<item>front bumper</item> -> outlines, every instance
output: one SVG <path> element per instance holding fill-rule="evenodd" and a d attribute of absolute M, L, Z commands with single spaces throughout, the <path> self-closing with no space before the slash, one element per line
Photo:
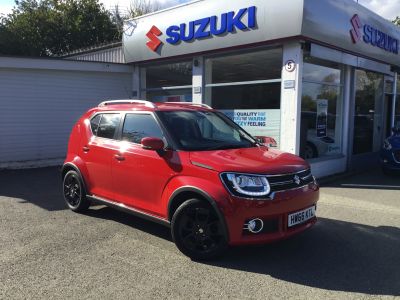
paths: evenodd
<path fill-rule="evenodd" d="M 316 205 L 319 198 L 319 187 L 315 183 L 311 183 L 299 188 L 276 193 L 273 200 L 248 200 L 231 196 L 229 200 L 230 203 L 229 208 L 224 208 L 223 212 L 228 229 L 229 235 L 229 244 L 233 245 L 258 244 L 267 243 L 288 238 L 309 228 L 316 223 L 316 216 L 303 223 L 292 227 L 288 227 L 288 215 Z M 243 229 L 245 223 L 249 220 L 254 218 L 258 218 L 264 221 L 264 229 L 259 233 L 255 234 Z"/>

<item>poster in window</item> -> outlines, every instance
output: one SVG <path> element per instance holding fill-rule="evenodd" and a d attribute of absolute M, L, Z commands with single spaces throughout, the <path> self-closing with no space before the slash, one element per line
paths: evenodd
<path fill-rule="evenodd" d="M 318 138 L 326 137 L 327 136 L 327 132 L 328 118 L 327 120 L 328 114 L 328 100 L 324 99 L 321 99 L 317 100 L 317 112 L 316 129 L 316 133 Z"/>
<path fill-rule="evenodd" d="M 279 109 L 261 110 L 253 109 L 255 110 L 243 110 L 240 109 L 236 110 L 221 110 L 223 113 L 240 126 L 253 136 L 263 138 L 273 138 L 276 142 L 276 146 L 279 147 L 280 141 L 280 118 L 281 114 Z"/>

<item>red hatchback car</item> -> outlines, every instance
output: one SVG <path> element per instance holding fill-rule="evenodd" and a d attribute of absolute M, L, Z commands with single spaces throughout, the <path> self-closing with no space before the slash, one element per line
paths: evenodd
<path fill-rule="evenodd" d="M 108 205 L 169 226 L 175 243 L 182 252 L 193 259 L 209 259 L 222 253 L 228 245 L 237 245 L 265 243 L 286 238 L 311 227 L 316 221 L 315 211 L 319 195 L 319 187 L 306 162 L 297 156 L 271 149 L 258 143 L 254 138 L 223 114 L 205 105 L 190 103 L 154 103 L 137 100 L 106 101 L 87 112 L 75 125 L 70 136 L 67 156 L 62 171 L 64 198 L 69 208 L 76 212 L 83 212 L 94 202 Z"/>

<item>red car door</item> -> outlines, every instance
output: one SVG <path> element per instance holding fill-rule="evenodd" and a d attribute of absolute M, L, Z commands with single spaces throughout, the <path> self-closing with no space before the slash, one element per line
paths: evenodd
<path fill-rule="evenodd" d="M 177 164 L 173 161 L 178 161 L 176 153 L 170 152 L 165 155 L 161 156 L 156 151 L 143 149 L 140 143 L 141 139 L 145 137 L 153 137 L 164 138 L 162 131 L 152 113 L 128 113 L 125 118 L 122 130 L 120 145 L 112 164 L 113 186 L 116 201 L 120 202 L 143 211 L 162 216 L 160 205 L 162 191 L 170 178 L 176 174 L 177 168 Z"/>
<path fill-rule="evenodd" d="M 114 195 L 112 188 L 111 169 L 111 165 L 115 151 L 119 146 L 118 141 L 114 140 L 120 122 L 121 116 L 119 113 L 106 113 L 104 114 L 100 114 L 91 119 L 91 122 L 87 138 L 82 146 L 82 157 L 86 164 L 88 174 L 88 178 L 86 178 L 88 185 L 88 189 L 87 193 L 107 199 L 113 199 Z"/>

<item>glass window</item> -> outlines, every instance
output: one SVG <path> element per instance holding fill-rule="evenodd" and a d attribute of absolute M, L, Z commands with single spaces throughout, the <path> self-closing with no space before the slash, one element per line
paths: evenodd
<path fill-rule="evenodd" d="M 385 83 L 385 94 L 393 94 L 393 85 L 394 85 L 393 81 L 390 80 L 386 80 Z"/>
<path fill-rule="evenodd" d="M 383 75 L 371 72 L 367 72 L 362 70 L 356 70 L 355 78 L 356 82 L 355 112 L 354 123 L 353 154 L 357 154 L 378 151 L 381 145 L 383 132 L 382 127 L 383 82 Z"/>
<path fill-rule="evenodd" d="M 120 120 L 120 114 L 102 114 L 101 120 L 97 131 L 97 136 L 100 137 L 105 138 L 112 139 L 115 137 L 115 133 L 118 127 Z"/>
<path fill-rule="evenodd" d="M 335 64 L 327 63 L 323 65 L 317 65 L 325 62 L 305 58 L 303 74 L 303 87 L 301 113 L 300 148 L 300 156 L 306 159 L 325 159 L 342 153 L 342 143 L 341 139 L 342 133 L 342 102 L 341 70 L 339 65 Z"/>
<path fill-rule="evenodd" d="M 200 151 L 226 149 L 242 148 L 257 147 L 255 140 L 225 116 L 222 113 L 195 111 L 164 111 L 158 113 L 158 115 L 168 130 L 180 149 L 190 151 Z"/>
<path fill-rule="evenodd" d="M 179 89 L 161 90 L 147 91 L 146 95 L 146 99 L 149 101 L 156 102 L 192 102 L 192 89 L 190 88 L 188 89 Z"/>
<path fill-rule="evenodd" d="M 169 64 L 160 65 L 154 66 L 150 66 L 146 67 L 146 89 L 159 88 L 165 87 L 180 86 L 192 85 L 192 61 L 187 61 L 185 62 L 180 62 Z"/>
<path fill-rule="evenodd" d="M 276 79 L 281 77 L 282 59 L 282 49 L 278 48 L 276 49 L 266 50 L 230 55 L 219 57 L 210 58 L 206 60 L 206 65 L 209 70 L 206 80 L 207 83 L 221 83 L 238 82 L 262 80 Z"/>
<path fill-rule="evenodd" d="M 259 50 L 208 58 L 205 62 L 205 79 L 206 83 L 205 96 L 205 103 L 210 104 L 215 108 L 220 110 L 235 122 L 241 126 L 248 132 L 253 135 L 261 138 L 266 137 L 271 137 L 277 141 L 277 146 L 279 146 L 280 131 L 280 109 L 281 87 L 282 52 L 281 48 Z"/>
<path fill-rule="evenodd" d="M 341 81 L 341 71 L 338 65 L 334 63 L 312 58 L 306 57 L 304 60 L 303 81 L 312 82 L 316 82 L 318 83 L 323 82 L 329 84 L 333 84 L 340 85 Z"/>
<path fill-rule="evenodd" d="M 149 114 L 127 114 L 124 122 L 122 134 L 122 140 L 140 144 L 142 139 L 146 137 L 155 137 L 163 139 L 163 135 L 161 130 L 159 126 L 153 116 Z"/>
<path fill-rule="evenodd" d="M 399 127 L 400 129 L 400 93 L 397 97 L 396 101 L 395 114 L 395 123 L 394 121 L 395 127 Z"/>
<path fill-rule="evenodd" d="M 96 115 L 94 118 L 93 117 L 90 121 L 91 129 L 93 134 L 96 135 L 97 135 L 98 128 L 101 117 L 101 114 Z"/>
<path fill-rule="evenodd" d="M 281 85 L 278 81 L 278 83 L 242 85 L 237 85 L 213 87 L 208 87 L 208 93 L 212 94 L 212 106 L 217 109 L 280 109 L 280 101 Z"/>

